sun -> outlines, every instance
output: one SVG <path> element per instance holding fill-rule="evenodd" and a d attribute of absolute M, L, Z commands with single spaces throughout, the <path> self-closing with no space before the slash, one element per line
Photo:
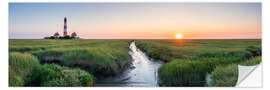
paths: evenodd
<path fill-rule="evenodd" d="M 182 39 L 183 38 L 182 34 L 176 34 L 176 39 Z"/>

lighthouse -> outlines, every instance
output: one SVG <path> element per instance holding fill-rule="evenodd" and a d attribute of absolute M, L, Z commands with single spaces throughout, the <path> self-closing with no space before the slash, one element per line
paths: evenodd
<path fill-rule="evenodd" d="M 64 29 L 63 36 L 68 36 L 67 29 L 67 22 L 66 24 L 67 20 L 65 16 L 64 21 Z"/>
<path fill-rule="evenodd" d="M 73 32 L 70 37 L 67 32 L 67 19 L 68 18 L 64 17 L 64 27 L 63 36 L 59 36 L 61 35 L 57 32 L 52 35 L 54 36 L 46 37 L 43 38 L 47 39 L 72 39 L 76 40 L 79 39 L 79 38 L 76 32 Z"/>

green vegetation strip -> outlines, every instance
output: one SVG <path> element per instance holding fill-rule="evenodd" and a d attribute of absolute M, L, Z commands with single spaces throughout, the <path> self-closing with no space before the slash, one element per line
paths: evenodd
<path fill-rule="evenodd" d="M 141 49 L 146 52 L 146 54 L 155 59 L 162 60 L 169 63 L 164 64 L 158 71 L 159 78 L 159 82 L 161 86 L 207 86 L 205 82 L 206 82 L 206 74 L 211 72 L 217 67 L 215 66 L 224 65 L 235 64 L 239 63 L 244 62 L 253 57 L 261 55 L 261 40 L 179 40 L 137 40 L 136 43 L 137 47 Z M 221 86 L 228 86 L 224 82 Z M 229 83 L 233 83 L 232 79 Z"/>

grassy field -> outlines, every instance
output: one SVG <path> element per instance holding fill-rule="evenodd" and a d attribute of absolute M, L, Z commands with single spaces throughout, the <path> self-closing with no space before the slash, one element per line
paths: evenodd
<path fill-rule="evenodd" d="M 241 51 L 245 50 L 248 46 L 253 46 L 261 48 L 261 40 L 138 40 L 135 45 L 145 52 L 151 57 L 162 60 L 167 61 L 179 58 L 187 58 L 200 56 L 200 54 L 201 54 L 210 53 L 208 54 L 214 53 L 218 53 L 236 51 Z"/>
<path fill-rule="evenodd" d="M 30 81 L 30 83 L 22 84 L 17 82 L 24 81 L 16 76 L 14 78 L 10 78 L 10 83 L 15 83 L 9 85 L 14 86 L 19 86 L 23 85 L 27 86 L 53 86 L 49 83 L 58 83 L 54 85 L 61 86 L 92 86 L 94 79 L 92 75 L 96 77 L 105 76 L 109 76 L 118 74 L 122 72 L 127 66 L 131 61 L 131 57 L 128 53 L 129 49 L 129 40 L 48 40 L 34 39 L 30 40 L 22 39 L 9 39 L 9 55 L 10 55 L 9 59 L 10 63 L 14 57 L 19 60 L 24 58 L 18 57 L 12 54 L 20 53 L 22 57 L 31 55 L 31 59 L 32 58 L 39 63 L 44 64 L 48 63 L 49 64 L 53 63 L 61 66 L 57 66 L 51 65 L 40 66 L 39 65 L 40 69 L 34 71 L 31 75 L 33 75 L 37 78 L 41 78 L 40 82 L 32 78 L 27 78 L 26 81 Z M 81 72 L 82 74 L 86 73 L 83 71 L 87 71 L 86 76 L 88 75 L 91 82 L 86 82 L 89 84 L 80 84 L 82 83 L 80 75 L 76 75 L 77 72 Z M 66 77 L 73 77 L 74 84 L 70 85 L 67 84 Z M 18 67 L 17 66 L 12 64 L 9 69 L 10 75 L 11 77 L 16 69 L 16 68 L 13 71 L 13 67 Z M 41 75 L 45 73 L 49 73 L 52 74 L 52 77 L 46 76 Z M 59 72 L 54 72 L 55 67 L 60 68 Z M 22 67 L 31 67 L 24 63 Z M 38 84 L 30 84 L 32 82 L 38 82 Z M 73 74 L 71 75 L 65 76 L 66 73 Z M 16 70 L 15 75 L 20 75 L 20 73 L 16 74 L 17 72 Z M 40 72 L 40 70 L 45 71 L 49 72 Z M 65 68 L 69 66 L 71 68 Z M 49 69 L 43 69 L 47 67 Z M 74 68 L 80 68 L 78 69 L 72 69 Z M 53 77 L 55 75 L 58 77 Z M 66 67 L 60 67 L 64 66 Z"/>
<path fill-rule="evenodd" d="M 100 77 L 116 75 L 124 71 L 131 62 L 131 57 L 128 53 L 129 49 L 129 42 L 132 40 L 82 40 L 84 39 L 76 40 L 54 40 L 32 39 L 9 39 L 9 86 L 92 86 L 95 84 L 95 80 Z M 248 40 L 136 40 L 136 46 L 152 58 L 166 62 L 166 63 L 159 68 L 158 73 L 159 82 L 160 86 L 234 86 L 236 82 L 235 77 L 237 80 L 237 64 L 250 65 L 254 65 L 261 62 L 261 39 L 253 40 Z M 212 78 L 211 85 L 206 85 L 206 73 L 211 74 Z"/>
<path fill-rule="evenodd" d="M 207 86 L 205 78 L 207 73 L 211 73 L 218 65 L 224 65 L 235 64 L 245 62 L 249 59 L 253 57 L 260 56 L 261 54 L 261 40 L 137 40 L 136 45 L 148 55 L 153 58 L 167 62 L 167 63 L 162 66 L 158 71 L 159 78 L 159 82 L 161 86 Z M 218 86 L 229 86 L 225 84 L 222 84 Z M 227 70 L 232 68 L 219 68 Z M 213 74 L 218 71 L 214 71 Z M 235 65 L 230 66 L 234 67 Z M 222 74 L 225 75 L 227 74 Z M 221 77 L 223 76 L 218 76 Z"/>

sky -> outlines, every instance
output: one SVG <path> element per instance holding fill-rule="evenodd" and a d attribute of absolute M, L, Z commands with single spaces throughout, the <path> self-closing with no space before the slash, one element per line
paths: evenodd
<path fill-rule="evenodd" d="M 67 17 L 67 27 L 68 35 L 75 31 L 79 37 L 89 39 L 175 39 L 175 34 L 182 34 L 183 39 L 256 39 L 261 38 L 261 3 L 9 3 L 9 39 L 35 39 L 42 38 L 46 36 L 50 36 L 57 32 L 63 35 L 64 17 Z"/>

